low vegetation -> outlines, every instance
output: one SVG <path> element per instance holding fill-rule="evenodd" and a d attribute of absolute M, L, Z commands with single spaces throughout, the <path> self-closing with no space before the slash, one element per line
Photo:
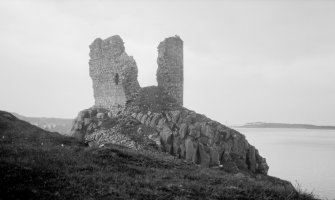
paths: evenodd
<path fill-rule="evenodd" d="M 312 194 L 308 194 L 296 191 L 286 187 L 281 180 L 268 176 L 255 177 L 241 172 L 234 174 L 229 173 L 221 168 L 202 168 L 164 153 L 152 151 L 135 151 L 119 146 L 109 145 L 99 148 L 90 148 L 78 142 L 72 138 L 55 133 L 48 132 L 17 119 L 11 114 L 0 111 L 0 199 L 139 199 L 266 199 L 315 199 Z"/>

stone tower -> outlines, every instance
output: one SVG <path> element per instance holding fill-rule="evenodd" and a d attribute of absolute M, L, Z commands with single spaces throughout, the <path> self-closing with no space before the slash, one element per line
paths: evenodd
<path fill-rule="evenodd" d="M 179 36 L 174 36 L 176 37 L 171 37 L 167 38 L 159 44 L 158 49 L 158 55 L 157 64 L 158 62 L 157 78 L 158 86 L 163 88 L 170 96 L 174 97 L 179 105 L 183 106 L 183 42 Z"/>
<path fill-rule="evenodd" d="M 95 107 L 110 109 L 112 112 L 116 112 L 125 107 L 125 104 L 130 100 L 134 98 L 140 89 L 140 87 L 137 79 L 138 71 L 136 63 L 134 59 L 126 53 L 123 41 L 119 35 L 115 35 L 104 40 L 97 38 L 90 46 L 90 56 L 89 65 L 90 77 L 92 77 L 95 102 Z"/>

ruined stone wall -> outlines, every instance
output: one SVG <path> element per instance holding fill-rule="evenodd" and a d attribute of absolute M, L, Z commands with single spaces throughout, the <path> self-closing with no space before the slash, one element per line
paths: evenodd
<path fill-rule="evenodd" d="M 116 35 L 104 40 L 97 38 L 90 46 L 90 59 L 89 63 L 90 73 L 93 82 L 93 86 L 95 102 L 95 106 L 112 110 L 112 111 L 116 112 L 124 107 L 127 101 L 132 99 L 136 95 L 140 88 L 137 78 L 138 72 L 137 66 L 135 60 L 125 52 L 124 44 L 120 36 Z"/>
<path fill-rule="evenodd" d="M 183 104 L 183 41 L 177 36 L 167 38 L 159 44 L 158 49 L 158 55 L 157 64 L 158 62 L 157 78 L 158 86 L 164 88 L 165 92 L 166 92 L 171 96 L 176 99 L 176 100 L 181 107 Z"/>

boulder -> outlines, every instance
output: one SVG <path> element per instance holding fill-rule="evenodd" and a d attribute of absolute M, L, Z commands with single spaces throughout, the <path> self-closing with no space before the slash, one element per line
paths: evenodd
<path fill-rule="evenodd" d="M 90 141 L 89 143 L 88 141 L 88 146 L 92 148 L 95 148 L 99 147 L 98 143 L 94 141 Z"/>
<path fill-rule="evenodd" d="M 136 119 L 137 113 L 132 113 L 131 116 Z"/>
<path fill-rule="evenodd" d="M 89 117 L 91 118 L 96 117 L 97 113 L 97 110 L 95 109 L 91 109 L 87 112 L 89 112 Z"/>
<path fill-rule="evenodd" d="M 213 148 L 210 148 L 210 166 L 219 166 L 220 164 L 220 160 L 218 151 L 215 147 L 211 147 Z"/>
<path fill-rule="evenodd" d="M 224 151 L 221 156 L 220 162 L 221 164 L 226 163 L 230 161 L 231 161 L 231 157 L 229 153 L 226 151 Z"/>
<path fill-rule="evenodd" d="M 166 118 L 162 118 L 157 122 L 159 123 L 155 126 L 159 129 L 161 129 L 166 125 L 165 121 L 166 123 Z"/>
<path fill-rule="evenodd" d="M 164 125 L 161 132 L 160 131 L 160 136 L 162 144 L 164 147 L 166 152 L 172 153 L 173 151 L 173 135 L 171 129 L 166 125 Z"/>
<path fill-rule="evenodd" d="M 200 132 L 199 127 L 195 126 L 197 125 L 192 124 L 190 125 L 189 125 L 188 129 L 189 135 L 195 138 L 201 137 L 200 136 Z"/>
<path fill-rule="evenodd" d="M 90 118 L 84 118 L 84 125 L 85 127 L 89 125 L 92 121 L 92 119 Z"/>
<path fill-rule="evenodd" d="M 181 111 L 177 110 L 173 110 L 175 111 L 170 111 L 171 116 L 172 120 L 173 123 L 177 123 L 179 119 L 180 113 L 181 115 Z"/>
<path fill-rule="evenodd" d="M 255 150 L 254 146 L 250 146 L 248 150 L 247 159 L 248 167 L 251 172 L 255 173 L 256 171 L 256 161 Z"/>
<path fill-rule="evenodd" d="M 200 157 L 199 150 L 199 146 L 198 142 L 194 141 L 193 144 L 195 150 L 192 158 L 192 162 L 198 164 L 200 164 Z"/>
<path fill-rule="evenodd" d="M 196 152 L 196 149 L 194 147 L 194 143 L 192 138 L 188 136 L 185 140 L 185 154 L 186 160 L 191 161 L 193 160 L 193 157 Z"/>
<path fill-rule="evenodd" d="M 186 157 L 186 151 L 185 140 L 180 140 L 180 147 L 179 145 L 180 153 L 179 155 L 181 159 L 182 158 L 185 159 Z"/>
<path fill-rule="evenodd" d="M 89 113 L 88 110 L 84 110 L 80 112 L 79 112 L 77 117 L 76 120 L 78 121 L 82 121 L 85 119 L 83 118 L 88 118 L 89 117 Z"/>
<path fill-rule="evenodd" d="M 141 121 L 141 119 L 143 115 L 144 114 L 140 112 L 140 113 L 137 114 L 136 119 L 139 121 Z"/>
<path fill-rule="evenodd" d="M 156 126 L 158 122 L 157 122 L 161 115 L 157 113 L 155 113 L 150 123 L 151 128 L 152 127 L 156 127 Z"/>
<path fill-rule="evenodd" d="M 167 121 L 171 122 L 172 120 L 172 119 L 169 112 L 164 112 L 165 118 L 166 116 Z"/>
<path fill-rule="evenodd" d="M 184 137 L 187 136 L 188 126 L 186 123 L 182 123 L 182 124 L 180 125 L 179 134 L 182 139 L 186 138 Z"/>
<path fill-rule="evenodd" d="M 148 116 L 145 114 L 144 114 L 141 119 L 142 120 L 140 120 L 142 124 L 144 124 Z"/>
<path fill-rule="evenodd" d="M 198 138 L 199 143 L 200 143 L 204 145 L 209 146 L 209 138 L 207 137 L 202 137 Z"/>
<path fill-rule="evenodd" d="M 151 119 L 153 118 L 153 115 L 150 116 L 149 115 L 144 123 L 146 126 L 150 126 Z"/>
<path fill-rule="evenodd" d="M 173 155 L 175 155 L 179 157 L 180 159 L 181 157 L 181 145 L 183 142 L 180 137 L 180 136 L 174 133 L 173 134 Z"/>
<path fill-rule="evenodd" d="M 99 119 L 104 119 L 105 118 L 105 114 L 101 112 L 97 113 L 96 117 Z"/>
<path fill-rule="evenodd" d="M 86 129 L 88 133 L 92 132 L 97 128 L 97 124 L 93 123 L 90 123 L 87 127 Z"/>
<path fill-rule="evenodd" d="M 263 158 L 262 159 L 257 166 L 256 173 L 265 174 L 269 173 L 268 172 L 269 167 L 267 163 L 266 164 L 266 160 L 267 159 Z"/>
<path fill-rule="evenodd" d="M 208 147 L 205 145 L 200 143 L 198 144 L 199 158 L 200 156 L 199 160 L 199 164 L 200 163 L 202 167 L 209 167 L 210 163 L 210 151 L 209 147 Z"/>
<path fill-rule="evenodd" d="M 205 123 L 204 123 L 202 124 L 201 125 L 201 135 L 206 137 L 210 138 L 214 137 L 214 132 L 210 126 Z"/>

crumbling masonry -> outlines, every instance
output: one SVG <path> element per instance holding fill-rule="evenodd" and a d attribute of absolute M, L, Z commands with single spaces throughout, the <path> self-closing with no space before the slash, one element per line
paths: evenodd
<path fill-rule="evenodd" d="M 115 113 L 123 109 L 127 102 L 135 98 L 140 88 L 137 78 L 138 71 L 135 60 L 125 52 L 124 44 L 120 36 L 115 35 L 104 40 L 97 38 L 90 46 L 90 59 L 89 63 L 90 67 L 90 75 L 93 82 L 93 86 L 95 103 L 95 107 L 108 109 Z M 177 36 L 173 37 L 167 38 L 158 45 L 158 55 L 157 64 L 158 62 L 157 78 L 158 86 L 164 89 L 166 93 L 175 99 L 179 105 L 183 106 L 183 41 Z"/>
<path fill-rule="evenodd" d="M 138 72 L 135 60 L 125 52 L 124 44 L 120 36 L 116 35 L 104 40 L 97 38 L 90 46 L 90 59 L 89 63 L 90 69 L 90 75 L 92 79 L 94 92 L 95 104 L 96 107 L 105 108 L 115 112 L 125 107 L 126 102 L 132 99 L 136 95 L 140 88 L 137 78 Z"/>
<path fill-rule="evenodd" d="M 163 88 L 167 93 L 177 101 L 179 105 L 183 106 L 183 42 L 178 36 L 174 37 L 167 38 L 159 44 L 158 49 L 158 55 L 157 64 L 158 62 L 157 78 L 158 86 Z"/>
<path fill-rule="evenodd" d="M 123 41 L 118 34 L 104 40 L 97 38 L 90 46 L 90 59 L 89 63 L 90 69 L 90 74 L 93 84 L 95 103 L 95 107 L 108 109 L 115 113 L 123 109 L 127 102 L 135 98 L 140 88 L 137 78 L 138 74 L 138 70 L 135 60 L 125 52 L 125 49 Z M 177 36 L 173 37 L 167 38 L 158 45 L 158 55 L 157 64 L 158 62 L 157 78 L 158 86 L 164 89 L 166 93 L 175 99 L 179 105 L 183 106 L 183 41 Z"/>

